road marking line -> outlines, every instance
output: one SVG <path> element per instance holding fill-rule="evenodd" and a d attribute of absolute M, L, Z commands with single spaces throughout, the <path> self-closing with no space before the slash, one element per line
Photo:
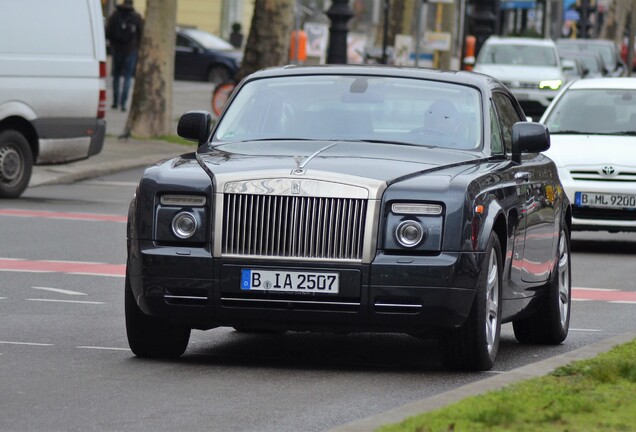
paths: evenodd
<path fill-rule="evenodd" d="M 581 329 L 571 328 L 568 330 L 572 331 L 587 332 L 600 332 L 603 330 L 599 329 Z"/>
<path fill-rule="evenodd" d="M 599 291 L 612 292 L 619 291 L 618 289 L 614 289 L 596 288 L 589 288 L 577 287 L 573 287 L 571 288 L 576 290 L 591 291 Z"/>
<path fill-rule="evenodd" d="M 612 302 L 636 302 L 636 292 L 632 291 L 626 291 L 602 289 L 586 289 L 572 288 L 572 299 L 582 300 L 581 299 L 601 301 Z"/>
<path fill-rule="evenodd" d="M 125 276 L 126 265 L 86 262 L 64 261 L 38 260 L 31 260 L 0 257 L 0 271 L 13 271 L 49 273 L 61 273 L 85 275 L 98 276 L 114 276 L 121 277 Z"/>
<path fill-rule="evenodd" d="M 138 186 L 139 182 L 133 182 L 113 181 L 84 181 L 83 184 L 91 185 L 95 185 L 120 186 L 130 186 L 134 187 Z"/>
<path fill-rule="evenodd" d="M 53 346 L 53 344 L 41 343 L 18 342 L 12 341 L 0 341 L 0 344 L 13 345 L 18 345 L 37 346 Z"/>
<path fill-rule="evenodd" d="M 42 299 L 30 298 L 25 300 L 29 301 L 50 302 L 68 303 L 89 304 L 93 304 L 98 305 L 105 304 L 104 302 L 90 301 L 84 301 L 66 300 L 46 299 Z"/>
<path fill-rule="evenodd" d="M 38 290 L 41 290 L 54 292 L 62 294 L 73 295 L 79 295 L 83 296 L 87 295 L 86 293 L 56 288 L 46 287 L 42 287 L 32 286 L 31 288 Z"/>
<path fill-rule="evenodd" d="M 125 277 L 125 275 L 123 274 L 105 274 L 101 273 L 81 272 L 68 272 L 68 274 L 79 275 L 92 276 L 111 277 Z"/>
<path fill-rule="evenodd" d="M 108 347 L 88 346 L 78 346 L 75 348 L 82 349 L 86 349 L 101 350 L 105 350 L 124 351 L 130 351 L 130 349 L 126 348 Z"/>
<path fill-rule="evenodd" d="M 78 220 L 98 222 L 102 222 L 107 221 L 112 222 L 127 223 L 127 216 L 102 214 L 82 213 L 63 212 L 45 211 L 32 210 L 14 209 L 0 209 L 0 216 L 24 217 L 45 218 L 67 220 Z"/>
<path fill-rule="evenodd" d="M 624 304 L 636 304 L 636 301 L 610 301 L 607 303 Z"/>

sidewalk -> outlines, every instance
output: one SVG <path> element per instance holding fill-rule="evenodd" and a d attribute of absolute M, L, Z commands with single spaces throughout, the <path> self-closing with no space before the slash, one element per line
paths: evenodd
<path fill-rule="evenodd" d="M 32 176 L 28 187 L 34 187 L 51 184 L 63 184 L 114 173 L 125 170 L 149 165 L 159 160 L 172 158 L 181 154 L 194 151 L 197 147 L 170 143 L 157 140 L 140 140 L 134 139 L 120 140 L 115 136 L 107 136 L 102 150 L 99 154 L 84 160 L 66 164 L 56 165 L 34 166 Z"/>

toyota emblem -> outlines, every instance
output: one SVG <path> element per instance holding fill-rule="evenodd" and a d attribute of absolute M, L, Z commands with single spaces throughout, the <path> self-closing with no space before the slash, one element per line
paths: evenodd
<path fill-rule="evenodd" d="M 615 173 L 615 169 L 613 166 L 607 165 L 608 166 L 604 166 L 602 169 L 603 174 L 608 175 L 612 175 Z"/>

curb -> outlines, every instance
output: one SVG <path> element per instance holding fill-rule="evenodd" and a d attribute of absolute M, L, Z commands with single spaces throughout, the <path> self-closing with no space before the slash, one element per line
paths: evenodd
<path fill-rule="evenodd" d="M 460 401 L 470 396 L 474 396 L 501 389 L 514 383 L 548 374 L 557 368 L 568 364 L 572 362 L 591 358 L 616 346 L 636 339 L 636 332 L 627 332 L 575 350 L 506 372 L 440 394 L 429 398 L 416 401 L 390 410 L 385 412 L 351 422 L 328 430 L 327 432 L 367 432 L 375 430 L 384 425 L 398 423 L 409 417 L 435 410 Z"/>

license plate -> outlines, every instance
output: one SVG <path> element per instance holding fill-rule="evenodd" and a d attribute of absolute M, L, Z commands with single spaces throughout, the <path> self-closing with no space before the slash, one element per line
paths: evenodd
<path fill-rule="evenodd" d="M 292 271 L 272 270 L 250 269 L 241 269 L 241 290 L 250 291 L 257 291 L 280 292 L 307 293 L 338 294 L 339 290 L 339 273 L 332 272 Z"/>
<path fill-rule="evenodd" d="M 636 195 L 622 194 L 594 193 L 579 192 L 575 192 L 575 205 L 579 207 L 611 208 L 622 209 L 636 209 Z"/>

